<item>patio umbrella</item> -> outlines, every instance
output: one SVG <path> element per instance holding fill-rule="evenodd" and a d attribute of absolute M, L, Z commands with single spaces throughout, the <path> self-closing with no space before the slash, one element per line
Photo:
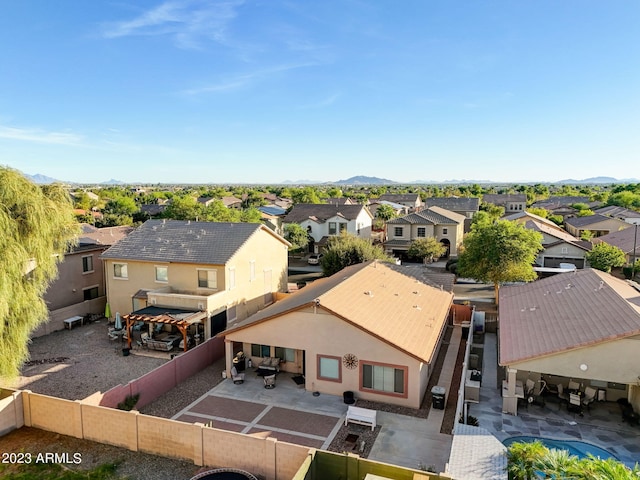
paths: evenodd
<path fill-rule="evenodd" d="M 114 327 L 116 330 L 120 330 L 123 328 L 121 318 L 119 312 L 116 312 L 115 317 L 115 323 Z"/>
<path fill-rule="evenodd" d="M 111 315 L 111 311 L 110 304 L 108 303 L 106 303 L 105 308 L 105 317 L 108 319 L 110 319 Z"/>

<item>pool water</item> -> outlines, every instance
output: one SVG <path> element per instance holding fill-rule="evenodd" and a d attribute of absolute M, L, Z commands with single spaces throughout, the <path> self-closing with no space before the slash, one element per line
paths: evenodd
<path fill-rule="evenodd" d="M 506 439 L 503 443 L 507 447 L 516 442 L 532 442 L 537 440 L 550 449 L 564 450 L 568 451 L 570 455 L 574 455 L 580 458 L 586 458 L 589 454 L 604 459 L 611 458 L 618 461 L 617 457 L 606 450 L 585 442 L 568 440 L 557 440 L 528 436 L 518 436 Z"/>

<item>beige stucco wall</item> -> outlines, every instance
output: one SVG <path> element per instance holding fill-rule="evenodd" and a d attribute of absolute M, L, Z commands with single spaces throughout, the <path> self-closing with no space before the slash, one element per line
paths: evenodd
<path fill-rule="evenodd" d="M 226 265 L 206 265 L 156 262 L 124 261 L 109 259 L 105 261 L 107 293 L 112 312 L 129 313 L 140 306 L 134 306 L 132 297 L 139 289 L 160 290 L 157 294 L 149 294 L 149 305 L 155 297 L 157 306 L 200 309 L 198 305 L 205 303 L 210 315 L 236 305 L 237 319 L 244 319 L 248 315 L 256 312 L 265 305 L 265 293 L 269 292 L 286 291 L 287 279 L 287 245 L 266 230 L 259 230 L 247 240 Z M 210 289 L 198 287 L 198 269 L 217 270 L 217 289 Z M 128 279 L 120 279 L 113 277 L 115 263 L 127 263 Z M 155 266 L 168 266 L 168 282 L 156 282 L 155 277 Z M 231 270 L 235 270 L 235 288 L 230 284 Z M 250 276 L 252 261 L 254 266 L 255 277 Z"/>
<path fill-rule="evenodd" d="M 537 372 L 575 379 L 596 380 L 631 385 L 637 385 L 639 381 L 640 349 L 640 336 L 616 340 L 597 345 L 586 347 L 555 355 L 548 356 L 533 360 L 516 363 L 509 366 L 518 370 L 518 378 L 522 378 L 530 372 Z M 583 364 L 589 368 L 585 372 L 579 368 Z"/>
<path fill-rule="evenodd" d="M 577 237 L 580 237 L 582 231 L 587 230 L 591 232 L 601 232 L 612 233 L 632 226 L 622 221 L 614 218 L 610 218 L 584 227 L 577 228 L 568 224 L 565 225 L 566 230 L 571 234 Z"/>
<path fill-rule="evenodd" d="M 448 239 L 450 243 L 450 256 L 458 256 L 458 249 L 462 241 L 464 230 L 464 223 L 458 224 L 444 224 L 440 225 L 418 224 L 387 224 L 387 233 L 389 240 L 401 240 L 412 241 L 418 239 L 418 228 L 425 228 L 425 238 L 436 238 L 439 242 L 444 239 Z M 395 236 L 395 227 L 399 227 L 403 228 L 401 236 Z M 394 249 L 401 249 L 402 247 L 393 246 Z M 444 229 L 447 229 L 447 233 L 444 235 Z"/>
<path fill-rule="evenodd" d="M 313 391 L 318 391 L 329 394 L 340 395 L 347 390 L 354 391 L 360 398 L 408 406 L 418 409 L 428 381 L 428 375 L 421 374 L 422 363 L 388 344 L 318 308 L 293 312 L 227 335 L 226 340 L 243 343 L 244 351 L 247 355 L 251 353 L 250 343 L 263 344 L 306 351 L 306 389 Z M 360 390 L 360 374 L 363 361 L 408 367 L 407 388 L 407 398 L 364 391 Z M 359 360 L 358 369 L 348 369 L 340 363 L 342 381 L 338 382 L 318 379 L 317 358 L 318 354 L 342 358 L 347 353 L 354 354 Z M 286 370 L 302 372 L 301 355 L 298 353 L 295 366 L 285 364 Z M 260 357 L 252 357 L 253 365 L 260 363 Z"/>
<path fill-rule="evenodd" d="M 571 263 L 571 259 L 580 259 L 584 260 L 585 268 L 589 265 L 588 264 L 585 259 L 586 251 L 574 245 L 567 243 L 563 243 L 561 244 L 555 245 L 545 248 L 538 256 L 537 261 L 540 265 L 544 265 L 544 257 L 566 257 L 567 263 Z M 567 252 L 562 252 L 564 248 Z"/>

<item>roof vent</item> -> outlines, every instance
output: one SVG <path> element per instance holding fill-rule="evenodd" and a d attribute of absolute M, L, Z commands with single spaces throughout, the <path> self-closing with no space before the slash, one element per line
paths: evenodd
<path fill-rule="evenodd" d="M 414 309 L 421 310 L 421 307 L 417 305 L 414 305 L 413 307 Z"/>
<path fill-rule="evenodd" d="M 369 296 L 371 297 L 373 296 L 373 292 L 369 290 L 370 291 L 365 291 L 364 294 Z"/>

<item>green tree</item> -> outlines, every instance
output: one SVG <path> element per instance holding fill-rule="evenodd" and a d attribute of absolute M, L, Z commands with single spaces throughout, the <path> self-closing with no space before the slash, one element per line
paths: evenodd
<path fill-rule="evenodd" d="M 317 204 L 321 203 L 319 195 L 317 189 L 310 187 L 302 187 L 304 188 L 291 189 L 291 198 L 295 204 L 302 203 L 310 203 Z"/>
<path fill-rule="evenodd" d="M 505 211 L 503 207 L 497 206 L 490 204 L 483 204 L 482 207 L 484 207 L 473 215 L 472 224 L 490 224 L 496 222 L 499 218 L 503 216 Z"/>
<path fill-rule="evenodd" d="M 262 213 L 257 208 L 251 207 L 241 211 L 240 221 L 246 223 L 261 223 L 262 217 Z"/>
<path fill-rule="evenodd" d="M 377 245 L 373 245 L 368 239 L 361 238 L 350 234 L 345 233 L 338 236 L 333 236 L 329 238 L 323 257 L 321 261 L 324 276 L 330 276 L 348 266 L 376 259 L 389 262 L 394 260 L 384 252 L 383 248 Z"/>
<path fill-rule="evenodd" d="M 396 213 L 392 206 L 387 204 L 382 204 L 377 208 L 376 213 L 376 217 L 384 221 L 388 221 L 396 217 Z"/>
<path fill-rule="evenodd" d="M 528 212 L 543 218 L 548 218 L 550 213 L 549 211 L 543 208 L 538 208 L 534 207 L 532 208 L 528 208 L 527 211 Z"/>
<path fill-rule="evenodd" d="M 407 255 L 412 258 L 417 258 L 421 260 L 425 263 L 429 261 L 433 261 L 434 258 L 438 258 L 445 254 L 447 249 L 443 244 L 433 237 L 427 237 L 414 240 L 411 244 L 407 252 Z"/>
<path fill-rule="evenodd" d="M 537 276 L 532 267 L 538 253 L 542 248 L 542 235 L 538 232 L 526 228 L 518 223 L 503 220 L 499 220 L 493 223 L 482 223 L 473 225 L 471 231 L 465 237 L 463 241 L 463 250 L 459 257 L 457 271 L 460 276 L 473 278 L 482 282 L 489 282 L 494 284 L 496 299 L 498 303 L 499 285 L 504 282 L 519 281 L 533 281 Z"/>
<path fill-rule="evenodd" d="M 64 254 L 79 233 L 79 226 L 75 220 L 71 201 L 67 192 L 59 185 L 39 187 L 26 179 L 21 173 L 6 167 L 0 167 L 0 253 L 0 352 L 0 377 L 11 379 L 17 375 L 22 364 L 28 357 L 28 343 L 31 332 L 48 318 L 47 307 L 42 297 L 50 283 L 57 275 L 57 263 L 64 259 Z"/>
<path fill-rule="evenodd" d="M 507 450 L 507 469 L 509 480 L 532 480 L 536 478 L 535 468 L 548 450 L 539 440 L 532 442 L 518 442 L 511 444 Z"/>
<path fill-rule="evenodd" d="M 625 264 L 626 260 L 624 252 L 619 248 L 603 242 L 595 244 L 591 251 L 586 254 L 586 258 L 592 268 L 600 270 L 609 273 L 613 267 L 620 267 Z"/>
<path fill-rule="evenodd" d="M 185 195 L 183 196 L 175 196 L 167 207 L 163 215 L 165 218 L 169 218 L 177 220 L 194 220 L 200 216 L 202 212 L 202 206 L 198 203 L 196 198 L 190 195 Z"/>
<path fill-rule="evenodd" d="M 293 223 L 285 225 L 284 230 L 284 235 L 285 239 L 291 243 L 290 251 L 295 252 L 303 251 L 308 245 L 309 241 L 309 237 L 308 233 L 305 228 L 300 225 L 296 223 Z"/>
<path fill-rule="evenodd" d="M 577 478 L 580 465 L 578 457 L 570 454 L 567 450 L 561 450 L 553 448 L 547 450 L 538 460 L 534 462 L 534 469 L 544 473 L 547 478 L 562 479 L 573 479 Z"/>

